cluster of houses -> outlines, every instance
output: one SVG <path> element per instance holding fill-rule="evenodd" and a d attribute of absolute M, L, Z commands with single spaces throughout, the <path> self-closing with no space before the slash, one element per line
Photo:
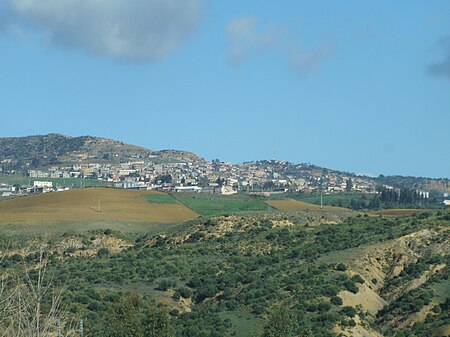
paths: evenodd
<path fill-rule="evenodd" d="M 70 188 L 60 185 L 55 185 L 50 181 L 45 181 L 38 180 L 31 182 L 27 185 L 12 185 L 4 183 L 0 184 L 0 197 L 11 197 L 17 195 L 25 195 L 32 194 L 45 193 L 57 191 L 64 191 Z"/>
<path fill-rule="evenodd" d="M 238 191 L 255 192 L 283 192 L 287 191 L 322 192 L 342 192 L 348 189 L 348 180 L 352 181 L 351 190 L 365 192 L 375 192 L 375 183 L 366 177 L 361 177 L 334 171 L 323 170 L 306 164 L 293 164 L 283 161 L 269 161 L 253 162 L 238 164 L 217 161 L 209 162 L 178 162 L 158 163 L 140 160 L 124 162 L 119 164 L 103 163 L 76 164 L 69 166 L 58 166 L 41 169 L 28 170 L 29 179 L 62 178 L 66 179 L 77 178 L 96 180 L 109 183 L 114 186 L 130 189 L 154 189 L 191 192 L 205 192 L 227 194 L 232 194 Z"/>
<path fill-rule="evenodd" d="M 205 161 L 189 162 L 164 162 L 151 160 L 155 158 L 135 158 L 137 159 L 119 163 L 81 163 L 65 166 L 54 166 L 38 169 L 30 169 L 26 171 L 29 182 L 23 186 L 0 184 L 0 196 L 7 197 L 16 194 L 26 194 L 41 193 L 83 187 L 83 181 L 90 180 L 92 186 L 92 180 L 118 188 L 145 190 L 162 190 L 178 192 L 194 192 L 217 193 L 227 195 L 234 194 L 240 191 L 250 193 L 266 194 L 289 192 L 330 193 L 353 192 L 376 193 L 376 182 L 373 178 L 325 169 L 307 164 L 294 164 L 281 160 L 258 161 L 236 164 L 214 160 L 210 162 Z M 53 178 L 59 178 L 57 184 L 52 184 Z"/>

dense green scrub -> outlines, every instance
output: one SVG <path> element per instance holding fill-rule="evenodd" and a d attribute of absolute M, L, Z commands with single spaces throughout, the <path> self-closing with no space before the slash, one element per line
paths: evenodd
<path fill-rule="evenodd" d="M 424 218 L 416 217 L 396 219 L 357 217 L 347 219 L 341 224 L 275 226 L 271 219 L 262 216 L 224 217 L 217 219 L 200 219 L 169 229 L 165 233 L 144 235 L 136 239 L 134 246 L 117 254 L 110 254 L 105 248 L 93 257 L 60 257 L 49 252 L 48 271 L 57 287 L 64 287 L 62 302 L 71 316 L 85 321 L 84 327 L 89 336 L 104 337 L 123 336 L 151 336 L 149 326 L 161 325 L 166 330 L 154 336 L 247 336 L 250 329 L 256 336 L 334 336 L 332 329 L 335 325 L 352 326 L 357 310 L 351 307 L 343 307 L 339 292 L 343 290 L 358 292 L 357 284 L 365 281 L 357 275 L 350 278 L 346 273 L 346 263 L 321 263 L 318 259 L 324 256 L 364 245 L 392 239 L 435 224 L 439 220 L 434 217 Z M 422 288 L 384 309 L 378 318 L 381 325 L 389 314 L 405 312 L 402 302 L 419 301 L 414 310 L 427 303 L 433 295 L 428 288 Z M 19 257 L 13 256 L 1 260 L 2 268 L 13 268 Z M 105 322 L 122 322 L 120 329 L 105 329 Z M 413 267 L 408 267 L 403 277 L 416 273 Z M 35 256 L 29 256 L 27 261 L 32 262 Z M 124 312 L 124 308 L 130 308 L 131 312 Z M 285 220 L 295 221 L 287 216 Z M 128 326 L 131 332 L 123 330 Z M 138 299 L 131 294 L 139 294 Z M 188 304 L 180 306 L 180 301 Z"/>

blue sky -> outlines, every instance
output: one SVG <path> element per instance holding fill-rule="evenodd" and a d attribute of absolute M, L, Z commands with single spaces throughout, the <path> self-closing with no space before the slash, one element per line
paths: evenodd
<path fill-rule="evenodd" d="M 296 162 L 308 162 L 331 168 L 360 173 L 412 175 L 438 177 L 450 177 L 450 1 L 293 1 L 121 0 L 3 0 L 0 5 L 0 136 L 23 136 L 33 134 L 61 133 L 74 136 L 86 134 L 116 139 L 154 149 L 174 148 L 192 151 L 207 159 L 217 158 L 233 162 L 275 158 Z"/>

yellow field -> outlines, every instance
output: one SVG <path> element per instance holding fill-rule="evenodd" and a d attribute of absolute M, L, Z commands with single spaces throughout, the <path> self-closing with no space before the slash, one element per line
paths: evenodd
<path fill-rule="evenodd" d="M 375 211 L 367 213 L 371 216 L 376 216 L 380 215 L 387 216 L 409 216 L 414 215 L 420 213 L 425 213 L 429 211 L 422 209 L 384 209 L 382 210 Z"/>
<path fill-rule="evenodd" d="M 279 210 L 284 211 L 297 211 L 312 210 L 316 211 L 320 210 L 327 211 L 349 211 L 348 209 L 340 207 L 326 206 L 320 207 L 320 205 L 313 204 L 300 201 L 292 199 L 287 199 L 283 200 L 274 200 L 266 202 L 271 206 Z"/>
<path fill-rule="evenodd" d="M 102 222 L 106 221 L 123 222 L 136 222 L 161 223 L 166 224 L 186 221 L 197 217 L 197 214 L 182 204 L 151 204 L 141 195 L 148 194 L 157 194 L 161 192 L 147 191 L 135 191 L 120 189 L 96 188 L 84 188 L 86 189 L 73 190 L 35 195 L 2 201 L 0 203 L 0 223 L 5 224 L 23 223 L 32 224 L 43 224 L 63 222 Z"/>

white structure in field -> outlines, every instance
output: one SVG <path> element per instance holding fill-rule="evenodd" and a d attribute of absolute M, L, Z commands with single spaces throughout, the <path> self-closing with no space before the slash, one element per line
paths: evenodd
<path fill-rule="evenodd" d="M 52 182 L 44 181 L 34 181 L 33 184 L 34 187 L 37 188 L 51 188 L 53 187 L 53 183 Z"/>
<path fill-rule="evenodd" d="M 198 193 L 202 191 L 202 188 L 197 186 L 177 186 L 176 188 L 175 186 L 175 191 L 178 192 L 189 192 Z"/>
<path fill-rule="evenodd" d="M 222 186 L 220 190 L 220 193 L 224 195 L 230 195 L 235 194 L 238 192 L 234 190 L 233 189 L 231 186 Z"/>

